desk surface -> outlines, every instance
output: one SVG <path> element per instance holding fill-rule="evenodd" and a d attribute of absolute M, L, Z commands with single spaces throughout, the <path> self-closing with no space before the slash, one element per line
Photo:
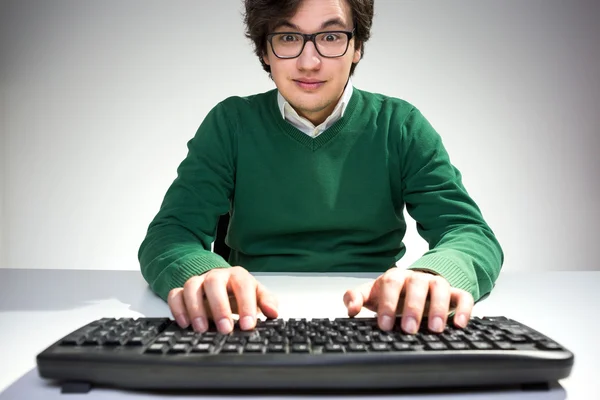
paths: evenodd
<path fill-rule="evenodd" d="M 23 397 L 23 390 L 31 390 L 26 398 L 58 398 L 58 388 L 44 385 L 35 368 L 35 356 L 58 339 L 94 319 L 106 317 L 159 317 L 170 316 L 167 304 L 152 293 L 138 271 L 32 270 L 0 269 L 0 346 L 2 358 L 0 365 L 0 400 Z M 600 272 L 587 272 L 502 273 L 491 296 L 475 306 L 473 316 L 495 316 L 502 315 L 516 319 L 552 337 L 576 354 L 572 375 L 542 398 L 600 399 L 599 363 L 600 350 L 595 339 L 598 331 L 600 308 Z M 295 317 L 315 318 L 320 317 L 343 317 L 347 314 L 341 298 L 345 291 L 375 277 L 367 274 L 344 274 L 323 276 L 318 274 L 257 274 L 257 278 L 277 295 L 280 301 L 280 316 L 284 318 Z M 472 393 L 461 398 L 527 398 L 524 393 L 485 394 L 479 397 Z M 134 398 L 129 395 L 99 390 L 82 398 Z M 459 398 L 449 394 L 437 394 L 436 398 Z M 371 312 L 365 310 L 358 316 L 371 316 Z M 69 399 L 76 400 L 76 395 L 70 395 Z M 419 398 L 406 395 L 401 398 Z"/>

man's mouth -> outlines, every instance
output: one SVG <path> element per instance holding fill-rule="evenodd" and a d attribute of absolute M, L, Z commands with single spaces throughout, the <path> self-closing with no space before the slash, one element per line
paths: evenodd
<path fill-rule="evenodd" d="M 314 90 L 320 88 L 325 82 L 326 81 L 322 81 L 310 79 L 299 79 L 294 81 L 298 87 L 307 90 Z"/>

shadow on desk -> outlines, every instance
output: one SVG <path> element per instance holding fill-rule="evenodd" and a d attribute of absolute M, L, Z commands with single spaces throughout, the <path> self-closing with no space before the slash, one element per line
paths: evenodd
<path fill-rule="evenodd" d="M 63 400 L 66 396 L 70 400 L 90 400 L 99 399 L 122 400 L 136 400 L 151 399 L 155 400 L 176 398 L 181 399 L 193 398 L 216 399 L 223 400 L 227 399 L 250 398 L 256 399 L 263 398 L 277 399 L 288 398 L 308 398 L 315 399 L 350 398 L 357 399 L 368 398 L 389 399 L 393 398 L 412 399 L 435 399 L 452 400 L 456 399 L 523 400 L 563 400 L 567 398 L 565 390 L 556 382 L 550 385 L 549 389 L 533 390 L 523 390 L 517 387 L 480 389 L 454 389 L 443 391 L 434 391 L 368 392 L 320 393 L 286 393 L 282 392 L 270 393 L 233 393 L 229 394 L 219 393 L 180 393 L 153 391 L 128 391 L 109 388 L 94 388 L 88 393 L 62 395 L 58 385 L 44 380 L 39 377 L 37 368 L 34 368 L 0 394 L 0 400 L 19 400 L 23 399 L 32 400 L 40 399 L 49 400 Z"/>
<path fill-rule="evenodd" d="M 153 293 L 139 271 L 83 270 L 49 270 L 45 269 L 33 270 L 5 269 L 0 271 L 4 289 L 0 295 L 0 311 L 44 311 L 67 310 L 87 306 L 98 302 L 112 299 L 130 305 L 130 310 L 138 312 L 146 316 L 152 317 L 159 310 L 163 309 L 165 302 Z"/>

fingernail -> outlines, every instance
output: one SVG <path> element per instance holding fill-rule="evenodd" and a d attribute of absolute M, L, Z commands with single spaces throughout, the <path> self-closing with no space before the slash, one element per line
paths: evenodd
<path fill-rule="evenodd" d="M 350 309 L 354 307 L 354 301 L 352 300 L 350 300 L 347 305 L 347 308 Z"/>
<path fill-rule="evenodd" d="M 395 319 L 388 315 L 383 315 L 381 319 L 381 326 L 382 330 L 391 330 L 393 327 L 395 321 L 393 320 Z"/>
<path fill-rule="evenodd" d="M 200 332 L 205 332 L 207 329 L 207 324 L 204 318 L 200 317 L 193 319 L 193 326 L 195 331 Z"/>
<path fill-rule="evenodd" d="M 439 332 L 443 331 L 443 322 L 441 318 L 442 317 L 435 317 L 430 320 L 430 324 L 429 328 L 433 331 L 435 332 Z"/>
<path fill-rule="evenodd" d="M 223 318 L 218 321 L 217 325 L 219 332 L 224 333 L 229 333 L 232 329 L 232 325 L 231 321 L 227 318 Z"/>
<path fill-rule="evenodd" d="M 461 327 L 465 327 L 467 323 L 466 318 L 467 317 L 463 314 L 459 314 L 455 316 L 454 321 L 455 319 L 455 324 Z"/>
<path fill-rule="evenodd" d="M 244 316 L 240 321 L 240 325 L 241 329 L 245 330 L 249 330 L 253 328 L 255 319 L 251 316 Z"/>
<path fill-rule="evenodd" d="M 405 317 L 407 318 L 403 318 L 403 329 L 406 333 L 413 334 L 417 333 L 417 323 L 415 318 L 411 317 Z"/>
<path fill-rule="evenodd" d="M 178 324 L 181 328 L 186 329 L 189 324 L 187 317 L 183 314 L 180 314 L 175 317 L 175 318 Z"/>

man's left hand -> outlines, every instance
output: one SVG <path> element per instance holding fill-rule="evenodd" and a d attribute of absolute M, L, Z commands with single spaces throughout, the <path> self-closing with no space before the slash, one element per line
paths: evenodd
<path fill-rule="evenodd" d="M 349 290 L 343 295 L 343 300 L 348 310 L 348 314 L 351 318 L 356 315 L 365 307 L 377 313 L 379 328 L 387 331 L 392 329 L 397 315 L 402 315 L 401 324 L 402 330 L 409 334 L 417 334 L 423 316 L 428 315 L 428 328 L 433 332 L 442 333 L 447 323 L 448 314 L 451 306 L 455 308 L 454 325 L 460 328 L 466 328 L 475 302 L 471 294 L 461 289 L 451 287 L 447 280 L 440 276 L 426 272 L 407 270 L 393 267 L 375 280 L 362 285 L 354 290 Z"/>

